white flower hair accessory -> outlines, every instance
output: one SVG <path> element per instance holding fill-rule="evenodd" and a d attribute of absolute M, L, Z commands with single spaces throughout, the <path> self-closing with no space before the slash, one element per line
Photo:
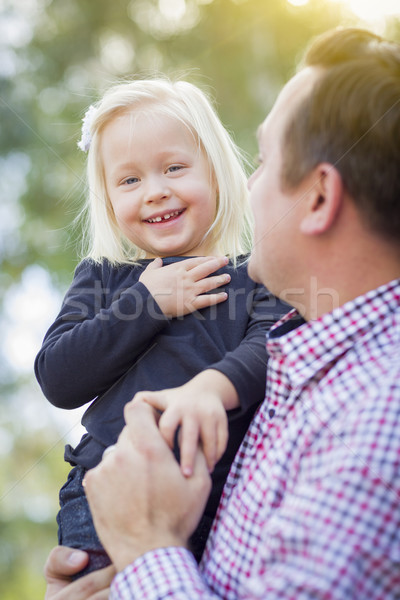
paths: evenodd
<path fill-rule="evenodd" d="M 77 144 L 78 148 L 84 152 L 88 152 L 90 146 L 91 140 L 91 127 L 94 117 L 96 110 L 95 106 L 90 105 L 85 114 L 82 120 L 81 137 L 80 141 Z"/>

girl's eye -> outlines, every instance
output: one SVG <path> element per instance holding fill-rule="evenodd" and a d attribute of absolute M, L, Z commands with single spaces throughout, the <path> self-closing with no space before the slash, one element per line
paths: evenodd
<path fill-rule="evenodd" d="M 127 178 L 123 183 L 127 185 L 131 185 L 136 183 L 140 180 L 136 177 L 129 177 L 131 178 Z"/>
<path fill-rule="evenodd" d="M 182 165 L 170 165 L 172 166 L 168 167 L 167 172 L 175 172 L 180 170 L 184 168 L 183 167 Z"/>

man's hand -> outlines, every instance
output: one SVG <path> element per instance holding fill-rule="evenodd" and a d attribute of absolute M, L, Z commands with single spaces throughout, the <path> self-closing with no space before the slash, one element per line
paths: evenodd
<path fill-rule="evenodd" d="M 154 392 L 145 391 L 137 393 L 134 398 L 135 402 L 146 402 L 163 413 L 159 422 L 159 428 L 168 445 L 173 448 L 177 427 L 181 426 L 179 439 L 181 471 L 186 476 L 191 476 L 198 445 L 200 441 L 209 471 L 212 471 L 225 450 L 228 440 L 228 424 L 226 410 L 239 407 L 239 399 L 235 388 L 228 378 L 218 370 L 208 369 L 199 374 L 182 386 Z"/>
<path fill-rule="evenodd" d="M 209 276 L 215 271 L 225 266 L 229 260 L 225 257 L 193 257 L 164 266 L 160 257 L 151 262 L 141 275 L 139 281 L 145 285 L 165 315 L 170 318 L 182 316 L 224 301 L 227 297 L 226 292 L 217 292 L 210 295 L 208 292 L 228 283 L 231 279 L 229 274 L 223 274 L 215 276 Z"/>
<path fill-rule="evenodd" d="M 44 571 L 47 585 L 45 600 L 94 600 L 105 600 L 109 598 L 110 588 L 111 582 L 116 572 L 113 566 L 93 572 L 71 583 L 71 577 L 83 569 L 87 564 L 89 557 L 85 552 L 62 546 L 56 546 L 51 552 L 47 560 Z"/>
<path fill-rule="evenodd" d="M 113 451 L 108 453 L 97 467 L 87 473 L 84 482 L 96 529 L 103 544 L 117 569 L 121 570 L 141 555 L 153 549 L 172 546 L 187 546 L 188 539 L 195 529 L 204 510 L 211 488 L 211 482 L 204 456 L 199 449 L 196 455 L 193 476 L 188 479 L 182 475 L 180 467 L 158 428 L 155 412 L 148 404 L 131 402 L 125 406 L 125 418 L 127 425 L 122 432 Z"/>

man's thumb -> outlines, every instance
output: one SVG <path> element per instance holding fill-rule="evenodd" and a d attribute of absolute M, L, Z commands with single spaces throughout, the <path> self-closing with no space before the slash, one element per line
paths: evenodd
<path fill-rule="evenodd" d="M 63 578 L 77 573 L 83 569 L 87 565 L 89 557 L 86 552 L 62 546 L 56 546 L 51 552 L 48 558 L 44 569 L 46 578 L 48 581 L 54 578 Z"/>

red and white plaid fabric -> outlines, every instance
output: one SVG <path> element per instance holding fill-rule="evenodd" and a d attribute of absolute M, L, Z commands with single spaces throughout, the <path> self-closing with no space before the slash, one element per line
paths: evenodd
<path fill-rule="evenodd" d="M 191 600 L 208 598 L 282 600 L 394 600 L 400 598 L 400 279 L 347 303 L 318 320 L 298 325 L 298 314 L 293 310 L 271 330 L 267 345 L 270 355 L 266 399 L 252 423 L 232 467 L 200 569 L 188 551 L 182 548 L 166 548 L 147 553 L 115 577 L 112 588 L 112 599 L 159 599 Z"/>

